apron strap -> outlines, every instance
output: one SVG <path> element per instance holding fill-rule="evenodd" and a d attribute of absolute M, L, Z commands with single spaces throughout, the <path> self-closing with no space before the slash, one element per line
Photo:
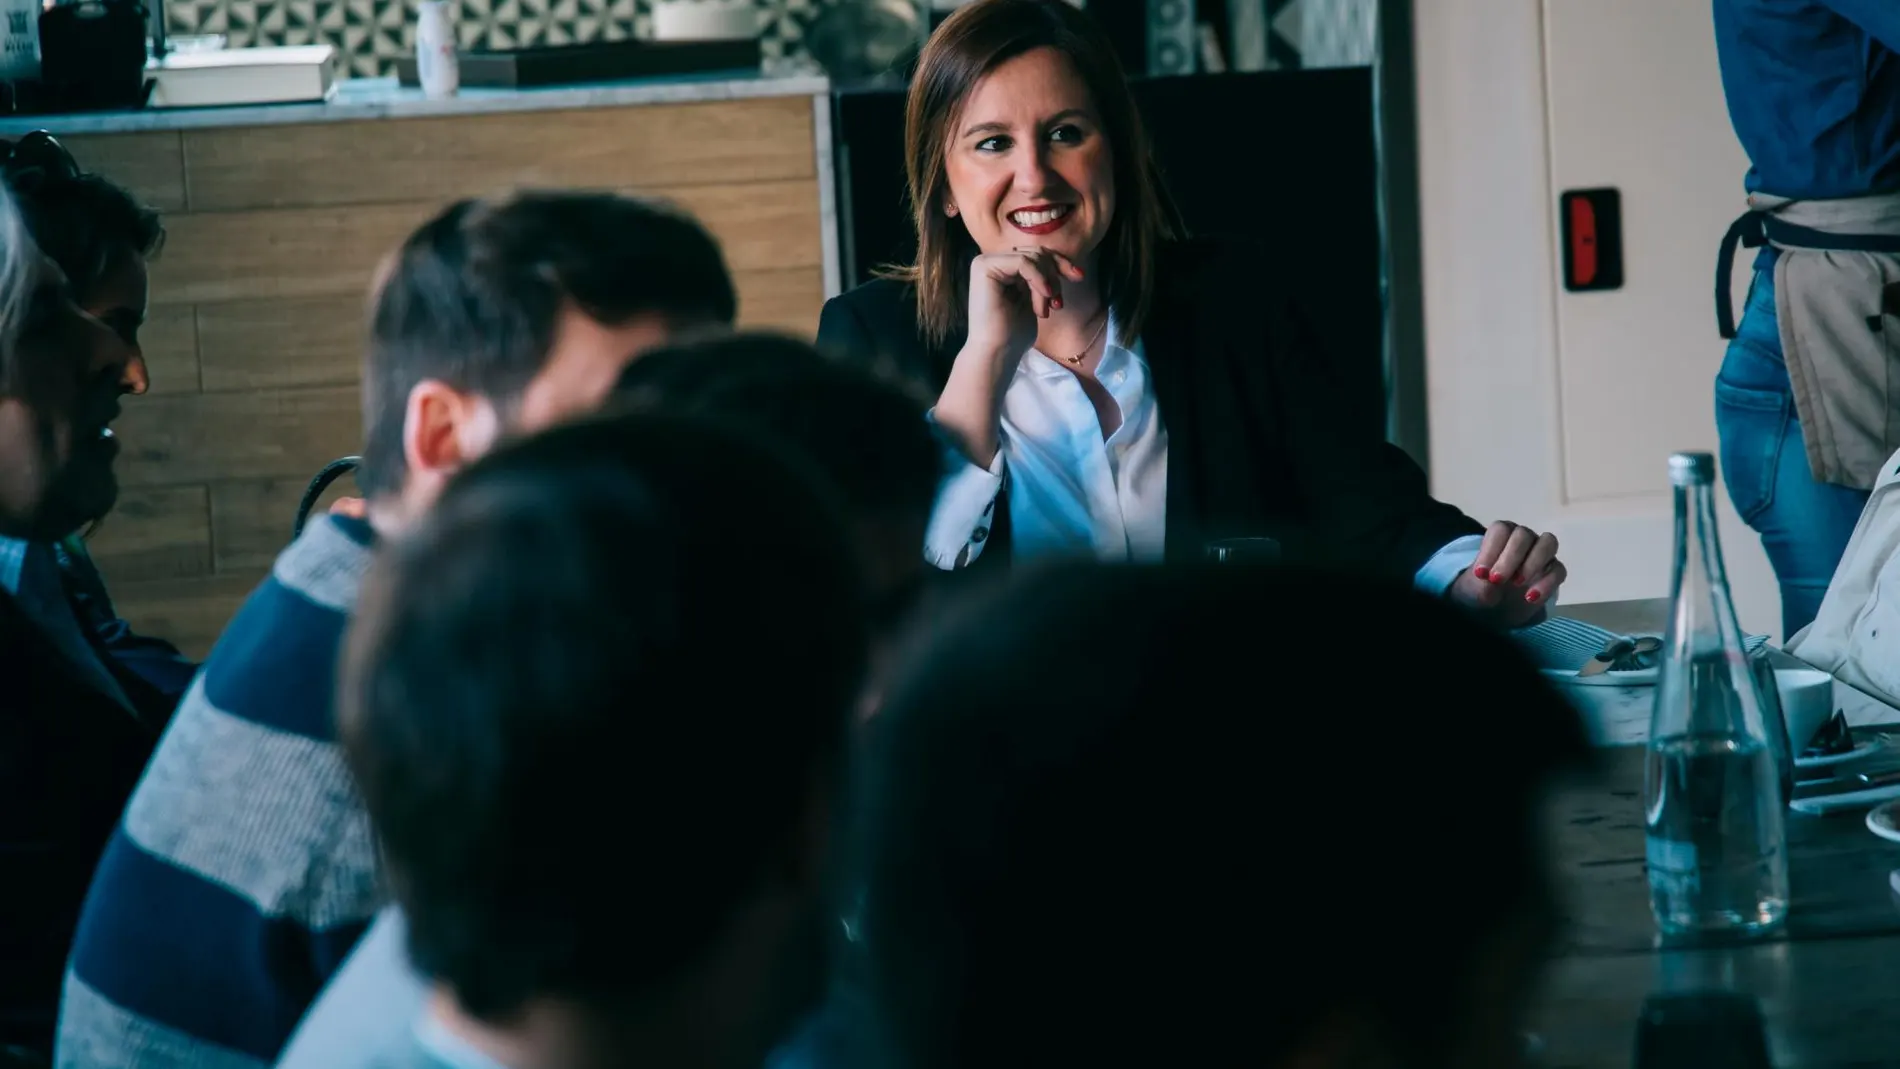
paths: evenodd
<path fill-rule="evenodd" d="M 1767 243 L 1781 247 L 1832 251 L 1853 251 L 1900 255 L 1900 234 L 1863 234 L 1830 232 L 1790 223 L 1765 210 L 1751 209 L 1731 224 L 1719 247 L 1715 291 L 1718 328 L 1722 338 L 1731 339 L 1736 335 L 1730 292 L 1733 261 L 1737 245 L 1755 249 Z"/>
<path fill-rule="evenodd" d="M 1731 294 L 1733 261 L 1737 247 L 1757 248 L 1767 243 L 1765 228 L 1766 212 L 1750 210 L 1734 221 L 1725 234 L 1719 247 L 1714 290 L 1718 330 L 1722 339 L 1733 339 L 1736 333 Z"/>

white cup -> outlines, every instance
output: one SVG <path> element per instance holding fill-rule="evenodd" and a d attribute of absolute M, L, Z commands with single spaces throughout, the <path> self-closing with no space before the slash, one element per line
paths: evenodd
<path fill-rule="evenodd" d="M 1833 676 L 1817 669 L 1777 669 L 1774 674 L 1778 693 L 1794 756 L 1798 758 L 1833 713 Z"/>

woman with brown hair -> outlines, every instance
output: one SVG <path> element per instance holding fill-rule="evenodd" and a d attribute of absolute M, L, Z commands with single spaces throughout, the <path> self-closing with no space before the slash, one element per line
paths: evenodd
<path fill-rule="evenodd" d="M 1287 558 L 1403 577 L 1517 626 L 1541 617 L 1566 575 L 1554 537 L 1506 521 L 1486 527 L 1430 497 L 1423 472 L 1398 448 L 1348 431 L 1338 392 L 1276 269 L 1287 261 L 1238 244 L 1184 237 L 1113 48 L 1092 20 L 1063 0 L 978 0 L 946 19 L 925 46 L 909 91 L 906 120 L 907 176 L 919 249 L 915 263 L 826 303 L 818 339 L 833 351 L 922 380 L 938 397 L 930 417 L 956 454 L 936 503 L 924 553 L 939 568 L 956 569 L 1006 557 L 1086 554 L 1107 560 L 1198 559 L 1220 544 L 1276 545 Z M 1233 211 L 1259 211 L 1237 175 Z"/>

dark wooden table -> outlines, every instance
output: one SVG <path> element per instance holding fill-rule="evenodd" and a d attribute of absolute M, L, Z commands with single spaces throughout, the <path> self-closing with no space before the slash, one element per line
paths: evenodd
<path fill-rule="evenodd" d="M 1643 751 L 1639 746 L 1601 750 L 1605 772 L 1597 781 L 1564 789 L 1553 808 L 1555 850 L 1568 922 L 1530 1026 L 1544 1045 L 1537 1064 L 1552 1067 L 1630 1067 L 1635 1024 L 1643 1000 L 1653 993 L 1721 988 L 1746 992 L 1761 1000 L 1777 1069 L 1852 1066 L 1900 1066 L 1900 899 L 1891 888 L 1890 873 L 1900 867 L 1900 846 L 1875 837 L 1864 828 L 1864 809 L 1821 818 L 1789 813 L 1791 907 L 1785 930 L 1768 939 L 1732 946 L 1661 946 L 1648 907 L 1641 805 Z"/>

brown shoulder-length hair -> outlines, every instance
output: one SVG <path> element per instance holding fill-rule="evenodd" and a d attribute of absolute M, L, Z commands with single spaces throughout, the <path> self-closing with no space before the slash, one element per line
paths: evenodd
<path fill-rule="evenodd" d="M 1105 302 L 1117 312 L 1122 344 L 1131 344 L 1143 329 L 1152 302 L 1158 245 L 1182 232 L 1179 215 L 1167 193 L 1125 75 L 1110 41 L 1093 20 L 1065 0 L 978 0 L 949 15 L 924 46 L 908 93 L 905 136 L 907 178 L 918 248 L 914 264 L 889 268 L 885 275 L 915 284 L 919 325 L 931 342 L 940 344 L 965 324 L 969 263 L 979 251 L 963 225 L 944 214 L 947 192 L 946 154 L 961 108 L 978 83 L 1001 64 L 1037 48 L 1051 48 L 1071 62 L 1090 93 L 1112 152 L 1116 210 L 1101 246 L 1098 268 Z"/>

